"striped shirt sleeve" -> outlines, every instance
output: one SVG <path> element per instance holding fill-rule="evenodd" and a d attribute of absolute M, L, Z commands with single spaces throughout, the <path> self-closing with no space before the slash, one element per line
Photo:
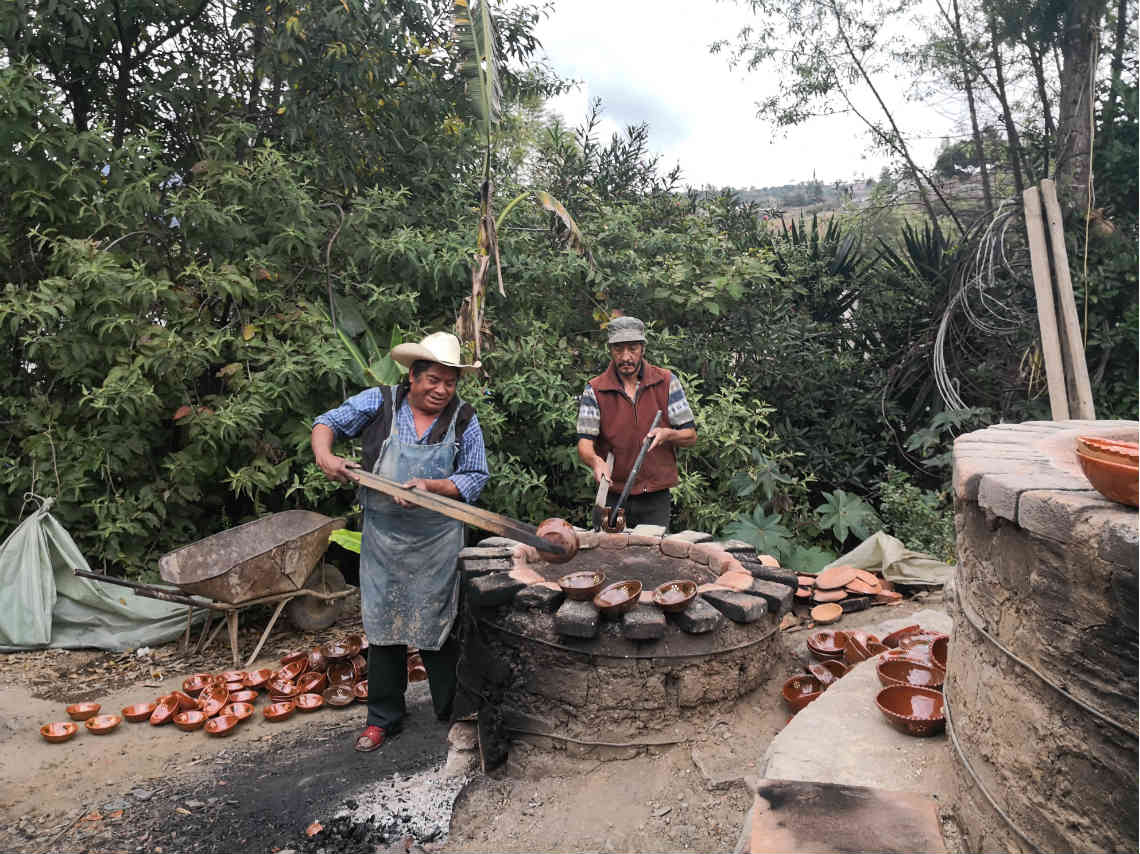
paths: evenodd
<path fill-rule="evenodd" d="M 600 433 L 600 411 L 594 390 L 588 383 L 579 401 L 579 406 L 576 430 L 579 439 L 596 439 Z"/>
<path fill-rule="evenodd" d="M 694 416 L 687 400 L 683 387 L 675 374 L 672 374 L 669 388 L 667 417 L 669 425 L 675 429 L 685 429 L 695 427 Z"/>
<path fill-rule="evenodd" d="M 475 503 L 489 478 L 489 472 L 483 435 L 477 417 L 473 415 L 460 440 L 456 463 L 456 471 L 448 478 L 453 482 L 465 501 L 470 504 Z"/>
<path fill-rule="evenodd" d="M 365 390 L 349 398 L 339 406 L 322 414 L 315 419 L 314 424 L 322 424 L 332 429 L 336 439 L 356 437 L 375 416 L 383 403 L 380 387 L 374 387 Z"/>

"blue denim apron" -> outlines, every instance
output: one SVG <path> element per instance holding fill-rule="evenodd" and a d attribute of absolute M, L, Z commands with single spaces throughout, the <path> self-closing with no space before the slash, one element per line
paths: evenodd
<path fill-rule="evenodd" d="M 424 508 L 399 506 L 391 498 L 373 490 L 363 489 L 363 537 L 360 572 L 363 626 L 370 646 L 407 645 L 426 650 L 438 650 L 447 638 L 457 613 L 459 588 L 458 555 L 463 545 L 463 523 Z M 397 426 L 398 411 L 393 412 L 391 431 L 381 448 L 373 472 L 401 483 L 414 478 L 443 479 L 454 473 L 458 447 L 454 432 L 458 406 L 442 442 L 435 444 L 412 444 L 399 441 Z"/>

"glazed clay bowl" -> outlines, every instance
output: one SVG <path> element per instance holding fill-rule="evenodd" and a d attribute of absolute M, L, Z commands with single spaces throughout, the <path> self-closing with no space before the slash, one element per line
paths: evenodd
<path fill-rule="evenodd" d="M 846 664 L 851 667 L 872 656 L 865 643 L 855 636 L 849 636 L 844 648 L 843 659 Z"/>
<path fill-rule="evenodd" d="M 328 705 L 336 707 L 341 707 L 349 705 L 353 702 L 354 698 L 353 690 L 352 686 L 344 685 L 335 685 L 326 690 L 323 694 L 323 698 Z"/>
<path fill-rule="evenodd" d="M 149 723 L 153 726 L 160 726 L 169 723 L 173 718 L 181 709 L 177 698 L 172 694 L 161 697 L 158 701 L 154 709 L 149 717 Z"/>
<path fill-rule="evenodd" d="M 1134 507 L 1138 507 L 1138 484 L 1140 484 L 1140 471 L 1137 466 L 1114 462 L 1107 459 L 1092 457 L 1078 450 L 1077 457 L 1084 475 L 1095 489 L 1102 495 L 1112 501 Z"/>
<path fill-rule="evenodd" d="M 101 715 L 89 718 L 85 722 L 85 726 L 90 733 L 97 735 L 101 735 L 109 733 L 117 727 L 122 719 L 117 715 L 109 714 L 107 715 Z"/>
<path fill-rule="evenodd" d="M 824 666 L 824 664 L 819 662 L 814 662 L 808 666 L 808 670 L 811 675 L 815 676 L 825 690 L 839 678 L 832 670 Z"/>
<path fill-rule="evenodd" d="M 355 699 L 359 702 L 367 702 L 368 698 L 368 680 L 363 680 L 353 685 L 353 694 Z"/>
<path fill-rule="evenodd" d="M 947 668 L 948 643 L 949 637 L 943 637 L 935 640 L 931 646 L 931 657 L 934 665 L 945 672 Z"/>
<path fill-rule="evenodd" d="M 876 698 L 876 704 L 891 725 L 909 735 L 924 737 L 933 735 L 943 730 L 945 726 L 942 694 L 933 690 L 916 686 L 904 685 L 886 687 L 880 691 Z"/>
<path fill-rule="evenodd" d="M 294 696 L 298 693 L 296 683 L 290 680 L 278 679 L 273 679 L 268 682 L 266 687 L 271 697 L 279 698 L 281 697 L 290 698 Z"/>
<path fill-rule="evenodd" d="M 326 671 L 328 664 L 328 660 L 319 647 L 311 649 L 307 658 L 307 672 L 313 672 L 322 673 Z"/>
<path fill-rule="evenodd" d="M 902 658 L 887 659 L 881 660 L 877 666 L 878 679 L 885 688 L 894 685 L 914 685 L 938 690 L 944 682 L 944 672 L 938 668 Z"/>
<path fill-rule="evenodd" d="M 303 675 L 296 682 L 297 694 L 321 693 L 327 686 L 328 682 L 325 673 L 315 673 L 311 672 Z"/>
<path fill-rule="evenodd" d="M 267 668 L 248 672 L 243 682 L 243 687 L 248 688 L 261 688 L 272 676 L 274 671 Z"/>
<path fill-rule="evenodd" d="M 831 673 L 836 680 L 847 674 L 848 670 L 847 666 L 840 660 L 836 659 L 828 659 L 811 666 L 809 669 L 814 675 L 815 672 L 813 668 L 817 666 L 825 669 Z"/>
<path fill-rule="evenodd" d="M 666 582 L 655 588 L 653 592 L 653 601 L 663 612 L 672 613 L 684 610 L 695 597 L 697 585 L 692 580 L 681 579 Z"/>
<path fill-rule="evenodd" d="M 207 734 L 214 736 L 226 736 L 232 734 L 240 721 L 236 716 L 230 715 L 225 716 L 218 716 L 207 721 L 204 728 Z"/>
<path fill-rule="evenodd" d="M 362 639 L 358 636 L 353 635 L 339 641 L 332 642 L 320 648 L 321 652 L 329 662 L 336 660 L 351 658 L 359 653 L 362 647 Z"/>
<path fill-rule="evenodd" d="M 296 709 L 302 712 L 311 712 L 320 709 L 324 704 L 324 699 L 320 694 L 314 693 L 306 693 L 298 696 L 294 702 Z"/>
<path fill-rule="evenodd" d="M 799 711 L 823 693 L 824 687 L 816 676 L 808 674 L 799 674 L 788 679 L 784 684 L 782 690 L 782 696 L 789 709 L 794 713 Z"/>
<path fill-rule="evenodd" d="M 185 711 L 197 708 L 197 700 L 186 693 L 182 691 L 174 691 L 169 696 L 173 697 L 177 703 L 180 711 Z"/>
<path fill-rule="evenodd" d="M 245 687 L 242 681 L 232 682 L 223 683 L 228 693 L 233 693 L 237 691 L 244 690 Z"/>
<path fill-rule="evenodd" d="M 1075 441 L 1076 451 L 1092 458 L 1103 459 L 1110 462 L 1136 467 L 1140 464 L 1140 443 L 1108 438 L 1088 436 L 1079 436 Z"/>
<path fill-rule="evenodd" d="M 250 703 L 232 702 L 222 708 L 218 713 L 218 717 L 232 716 L 237 717 L 239 721 L 243 721 L 253 715 L 254 708 Z"/>
<path fill-rule="evenodd" d="M 559 518 L 548 518 L 540 523 L 536 531 L 538 537 L 564 547 L 565 551 L 561 554 L 540 550 L 538 552 L 540 558 L 549 563 L 560 564 L 569 562 L 577 553 L 579 546 L 578 536 L 573 527 L 566 520 Z"/>
<path fill-rule="evenodd" d="M 89 702 L 82 702 L 68 705 L 65 711 L 73 721 L 85 721 L 97 715 L 102 707 L 99 703 Z"/>
<path fill-rule="evenodd" d="M 562 576 L 558 581 L 558 585 L 564 593 L 567 599 L 578 601 L 590 601 L 601 590 L 605 583 L 605 573 L 593 571 L 579 571 Z"/>
<path fill-rule="evenodd" d="M 351 661 L 353 668 L 354 678 L 354 682 L 366 678 L 367 672 L 367 662 L 364 656 L 358 654 L 352 657 Z"/>
<path fill-rule="evenodd" d="M 330 663 L 326 676 L 328 685 L 332 686 L 337 685 L 346 685 L 351 686 L 356 680 L 354 667 L 350 661 L 341 660 Z"/>
<path fill-rule="evenodd" d="M 212 717 L 217 714 L 219 710 L 229 702 L 229 693 L 223 684 L 219 683 L 215 683 L 204 689 L 199 698 L 199 708 L 206 713 L 208 717 Z"/>
<path fill-rule="evenodd" d="M 279 668 L 274 675 L 275 679 L 294 681 L 304 672 L 307 666 L 307 655 L 305 658 L 291 662 Z"/>
<path fill-rule="evenodd" d="M 210 684 L 213 679 L 213 675 L 208 673 L 199 673 L 186 678 L 182 684 L 182 689 L 185 693 L 196 696 Z"/>
<path fill-rule="evenodd" d="M 296 707 L 295 703 L 290 700 L 285 702 L 273 703 L 263 709 L 263 715 L 267 721 L 274 722 L 285 720 L 292 715 Z"/>
<path fill-rule="evenodd" d="M 280 665 L 283 666 L 299 661 L 307 661 L 308 656 L 308 652 L 304 651 L 298 651 L 282 656 L 279 660 Z"/>
<path fill-rule="evenodd" d="M 641 582 L 636 580 L 624 580 L 606 586 L 594 596 L 593 603 L 603 617 L 615 619 L 634 608 L 638 603 L 642 588 Z"/>
<path fill-rule="evenodd" d="M 221 681 L 227 683 L 242 682 L 247 675 L 247 672 L 243 670 L 231 670 L 229 671 L 225 671 L 220 674 Z"/>
<path fill-rule="evenodd" d="M 247 703 L 251 704 L 255 702 L 258 696 L 258 691 L 250 689 L 244 689 L 230 693 L 229 698 L 230 703 Z"/>
<path fill-rule="evenodd" d="M 181 730 L 186 732 L 190 732 L 198 730 L 207 722 L 208 718 L 203 711 L 195 709 L 180 712 L 173 716 L 173 721 L 176 727 Z"/>
<path fill-rule="evenodd" d="M 78 726 L 75 722 L 56 722 L 45 724 L 40 727 L 40 733 L 43 738 L 50 743 L 61 743 L 70 739 L 78 732 Z"/>
<path fill-rule="evenodd" d="M 920 625 L 914 624 L 899 629 L 889 634 L 882 639 L 882 643 L 889 648 L 893 649 L 898 647 L 901 639 L 909 635 L 922 632 Z"/>
<path fill-rule="evenodd" d="M 157 706 L 157 702 L 151 702 L 147 703 L 137 703 L 121 708 L 122 717 L 129 722 L 135 723 L 145 721 L 149 718 Z"/>
<path fill-rule="evenodd" d="M 806 641 L 810 652 L 819 660 L 834 659 L 841 659 L 848 635 L 842 631 L 825 630 L 812 634 Z"/>

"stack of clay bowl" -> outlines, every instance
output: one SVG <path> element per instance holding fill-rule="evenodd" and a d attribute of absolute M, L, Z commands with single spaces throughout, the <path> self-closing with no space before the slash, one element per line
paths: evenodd
<path fill-rule="evenodd" d="M 883 640 L 888 649 L 877 664 L 877 674 L 883 688 L 876 697 L 876 705 L 890 724 L 908 735 L 929 736 L 941 732 L 945 726 L 941 690 L 946 675 L 948 635 L 925 630 L 921 626 L 911 625 L 892 633 Z"/>
<path fill-rule="evenodd" d="M 1140 445 L 1136 443 L 1087 436 L 1076 439 L 1076 454 L 1083 472 L 1094 488 L 1109 500 L 1135 507 L 1138 505 L 1138 484 L 1140 480 Z"/>
<path fill-rule="evenodd" d="M 281 721 L 291 716 L 295 711 L 312 712 L 326 706 L 347 706 L 357 698 L 353 691 L 363 684 L 363 694 L 366 698 L 366 660 L 361 653 L 365 642 L 359 635 L 349 635 L 344 638 L 307 651 L 300 651 L 284 656 L 281 660 L 281 667 L 267 680 L 270 702 L 263 710 L 263 715 L 267 721 Z"/>
<path fill-rule="evenodd" d="M 893 604 L 901 601 L 901 595 L 890 589 L 888 584 L 874 573 L 846 565 L 835 565 L 824 570 L 814 577 L 805 575 L 798 576 L 797 599 L 803 603 L 812 602 L 816 607 L 811 611 L 814 621 L 823 623 L 834 622 L 846 610 L 860 610 L 870 605 Z"/>

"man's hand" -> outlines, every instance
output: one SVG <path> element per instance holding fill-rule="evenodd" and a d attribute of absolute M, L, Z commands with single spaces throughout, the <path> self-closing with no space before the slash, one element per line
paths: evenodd
<path fill-rule="evenodd" d="M 336 455 L 329 453 L 316 456 L 316 462 L 326 476 L 335 481 L 348 483 L 356 481 L 349 473 L 352 469 L 360 469 L 359 465 Z"/>
<path fill-rule="evenodd" d="M 401 484 L 404 488 L 411 489 L 418 489 L 427 492 L 433 491 L 429 480 L 422 478 L 414 478 Z M 418 506 L 406 500 L 399 497 L 393 496 L 393 500 L 400 506 L 408 508 Z"/>
<path fill-rule="evenodd" d="M 669 427 L 663 427 L 659 426 L 651 430 L 646 434 L 647 438 L 652 437 L 652 441 L 647 451 L 651 451 L 657 447 L 673 439 L 677 431 Z"/>
<path fill-rule="evenodd" d="M 591 466 L 596 483 L 600 483 L 604 478 L 607 482 L 611 482 L 612 476 L 610 469 L 605 460 L 597 456 Z"/>

